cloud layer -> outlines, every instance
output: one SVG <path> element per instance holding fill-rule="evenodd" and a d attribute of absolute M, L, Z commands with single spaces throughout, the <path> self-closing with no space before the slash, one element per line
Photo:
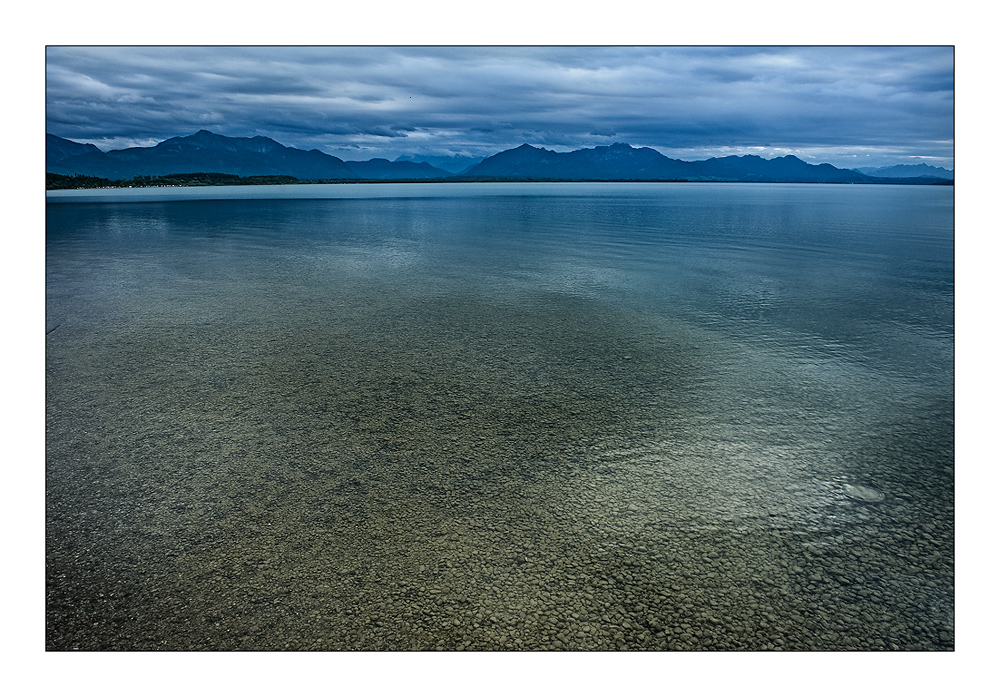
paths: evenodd
<path fill-rule="evenodd" d="M 47 131 L 106 149 L 143 145 L 205 129 L 231 136 L 265 135 L 293 147 L 321 150 L 349 160 L 417 154 L 485 156 L 525 142 L 559 151 L 620 142 L 652 147 L 669 156 L 692 160 L 727 154 L 796 155 L 808 161 L 847 167 L 923 162 L 953 167 L 954 57 L 951 47 L 538 47 L 48 47 L 46 57 Z"/>

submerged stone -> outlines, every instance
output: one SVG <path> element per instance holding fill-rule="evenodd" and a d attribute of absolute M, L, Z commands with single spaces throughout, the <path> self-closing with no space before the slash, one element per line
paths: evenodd
<path fill-rule="evenodd" d="M 867 502 L 881 502 L 885 497 L 883 493 L 875 489 L 861 485 L 844 484 L 844 492 L 851 498 L 857 500 Z"/>

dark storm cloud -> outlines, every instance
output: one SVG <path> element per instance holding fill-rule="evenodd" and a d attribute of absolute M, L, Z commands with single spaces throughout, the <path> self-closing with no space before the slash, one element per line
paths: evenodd
<path fill-rule="evenodd" d="M 487 155 L 525 142 L 565 150 L 622 141 L 686 159 L 752 151 L 768 156 L 792 153 L 811 161 L 828 161 L 841 166 L 874 165 L 917 158 L 951 167 L 953 119 L 953 51 L 949 48 L 895 47 L 858 48 L 678 47 L 509 47 L 453 48 L 311 47 L 259 48 L 228 47 L 50 48 L 47 53 L 47 131 L 107 148 L 150 143 L 203 128 L 230 136 L 266 135 L 288 145 L 340 155 L 395 158 L 400 153 Z"/>

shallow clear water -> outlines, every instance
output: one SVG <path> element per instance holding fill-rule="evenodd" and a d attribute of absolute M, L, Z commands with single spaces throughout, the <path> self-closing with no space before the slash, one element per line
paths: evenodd
<path fill-rule="evenodd" d="M 597 183 L 593 184 L 396 184 L 50 192 L 47 216 L 47 641 L 50 649 L 952 649 L 954 645 L 954 340 L 953 191 L 950 187 Z M 866 486 L 885 496 L 877 502 L 858 499 Z"/>

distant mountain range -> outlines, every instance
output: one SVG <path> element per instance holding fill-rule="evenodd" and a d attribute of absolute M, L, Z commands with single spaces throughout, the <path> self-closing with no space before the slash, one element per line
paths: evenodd
<path fill-rule="evenodd" d="M 954 171 L 921 163 L 916 165 L 899 165 L 877 168 L 870 167 L 860 168 L 854 170 L 870 176 L 883 178 L 916 177 L 923 177 L 940 178 L 954 180 Z"/>
<path fill-rule="evenodd" d="M 287 147 L 267 137 L 233 138 L 202 130 L 192 135 L 171 138 L 151 147 L 138 147 L 102 152 L 96 146 L 79 144 L 47 133 L 46 171 L 57 174 L 91 176 L 119 180 L 142 176 L 159 176 L 183 173 L 208 172 L 248 176 L 281 175 L 310 180 L 319 179 L 424 179 L 452 176 L 447 172 L 425 163 L 401 162 L 395 163 L 380 159 L 349 163 L 315 149 L 308 151 Z"/>
<path fill-rule="evenodd" d="M 347 162 L 317 150 L 306 151 L 287 147 L 267 137 L 233 138 L 202 130 L 192 135 L 171 138 L 151 147 L 137 147 L 103 152 L 91 144 L 81 144 L 47 133 L 46 171 L 53 174 L 90 176 L 114 180 L 192 173 L 219 173 L 243 177 L 284 176 L 304 180 L 414 180 L 451 179 L 504 180 L 653 180 L 846 183 L 947 183 L 952 177 L 928 171 L 941 169 L 918 165 L 916 170 L 883 169 L 873 173 L 837 168 L 829 164 L 811 165 L 791 155 L 769 160 L 753 155 L 733 156 L 690 162 L 669 158 L 650 148 L 635 148 L 623 143 L 561 153 L 525 144 L 489 157 L 458 173 L 400 157 L 394 162 L 384 159 Z"/>
<path fill-rule="evenodd" d="M 634 148 L 622 142 L 611 145 L 560 153 L 527 145 L 493 155 L 465 172 L 465 176 L 499 178 L 610 180 L 625 179 L 705 181 L 845 183 L 869 183 L 873 178 L 855 171 L 840 169 L 829 164 L 811 165 L 791 155 L 767 160 L 755 155 L 731 156 L 691 162 L 669 158 L 650 148 Z"/>

